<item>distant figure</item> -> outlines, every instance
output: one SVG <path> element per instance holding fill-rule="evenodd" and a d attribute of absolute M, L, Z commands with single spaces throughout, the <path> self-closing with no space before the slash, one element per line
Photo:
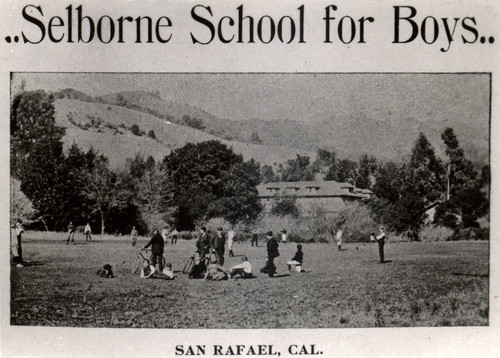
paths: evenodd
<path fill-rule="evenodd" d="M 155 230 L 153 235 L 151 239 L 144 247 L 144 249 L 145 249 L 151 246 L 152 256 L 152 265 L 155 269 L 156 267 L 156 263 L 158 262 L 160 272 L 161 271 L 163 270 L 163 260 L 164 246 L 165 244 L 163 238 L 160 234 L 158 230 Z"/>
<path fill-rule="evenodd" d="M 258 233 L 257 229 L 254 229 L 252 233 L 251 246 L 253 247 L 255 243 L 255 247 L 258 247 Z"/>
<path fill-rule="evenodd" d="M 266 233 L 267 243 L 266 242 L 267 250 L 267 261 L 265 267 L 261 269 L 261 273 L 268 273 L 269 277 L 273 277 L 276 272 L 276 267 L 274 264 L 274 259 L 280 255 L 278 249 L 279 245 L 275 238 L 274 239 L 273 233 L 270 231 Z"/>
<path fill-rule="evenodd" d="M 211 248 L 214 250 L 217 256 L 217 263 L 221 266 L 223 266 L 224 262 L 225 242 L 226 240 L 224 235 L 222 231 L 222 227 L 218 227 L 216 233 L 213 237 L 210 243 Z"/>
<path fill-rule="evenodd" d="M 294 256 L 291 260 L 287 262 L 289 272 L 290 270 L 291 272 L 291 266 L 295 266 L 297 272 L 303 272 L 302 268 L 303 258 L 302 246 L 303 245 L 299 244 L 297 246 L 297 250 Z"/>
<path fill-rule="evenodd" d="M 84 229 L 84 232 L 86 236 L 86 242 L 92 241 L 91 240 L 91 228 L 89 223 L 87 221 L 87 223 Z"/>
<path fill-rule="evenodd" d="M 177 240 L 179 235 L 179 233 L 176 229 L 175 227 L 171 233 L 170 232 L 171 240 L 171 244 L 173 245 L 174 243 L 177 244 Z"/>
<path fill-rule="evenodd" d="M 13 263 L 17 264 L 17 267 L 24 267 L 23 263 L 22 252 L 22 234 L 24 231 L 21 221 L 18 220 L 14 226 L 12 227 L 13 229 L 13 234 L 11 240 L 11 248 L 13 259 Z M 13 237 L 15 234 L 15 238 Z"/>
<path fill-rule="evenodd" d="M 285 229 L 284 228 L 281 232 L 281 240 L 283 244 L 286 244 L 287 240 L 287 230 Z"/>
<path fill-rule="evenodd" d="M 200 256 L 200 260 L 203 260 L 206 255 L 209 251 L 211 242 L 210 237 L 207 232 L 207 228 L 203 225 L 200 229 L 200 235 L 196 243 L 196 248 L 198 249 Z"/>
<path fill-rule="evenodd" d="M 132 246 L 135 246 L 137 242 L 137 239 L 138 233 L 135 226 L 134 225 L 131 231 L 131 234 L 130 234 L 132 238 Z"/>
<path fill-rule="evenodd" d="M 341 249 L 342 241 L 342 237 L 343 233 L 341 229 L 339 229 L 336 233 L 335 237 L 339 252 Z"/>
<path fill-rule="evenodd" d="M 234 276 L 238 275 L 242 278 L 253 278 L 252 267 L 246 256 L 245 255 L 242 259 L 243 263 L 233 266 L 230 270 L 230 278 L 234 278 Z"/>
<path fill-rule="evenodd" d="M 168 228 L 166 226 L 162 229 L 161 234 L 161 235 L 163 238 L 165 245 L 168 243 Z"/>
<path fill-rule="evenodd" d="M 68 226 L 68 235 L 67 244 L 69 244 L 70 240 L 75 244 L 74 238 L 75 236 L 75 227 L 71 221 L 70 222 Z"/>
<path fill-rule="evenodd" d="M 229 276 L 228 274 L 221 265 L 215 264 L 209 264 L 207 268 L 207 270 L 205 274 L 205 280 L 212 280 L 216 281 L 227 280 Z"/>
<path fill-rule="evenodd" d="M 380 260 L 380 264 L 385 262 L 384 257 L 385 234 L 385 230 L 384 227 L 380 227 L 380 229 L 379 234 L 375 236 L 373 232 L 370 237 L 371 242 L 376 240 L 378 244 Z"/>
<path fill-rule="evenodd" d="M 233 248 L 232 250 L 233 243 L 235 236 L 235 232 L 233 228 L 231 227 L 227 234 L 228 255 L 230 257 L 234 257 Z"/>

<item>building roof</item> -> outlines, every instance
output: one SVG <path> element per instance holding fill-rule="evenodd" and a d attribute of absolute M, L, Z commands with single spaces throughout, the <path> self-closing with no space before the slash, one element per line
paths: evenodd
<path fill-rule="evenodd" d="M 372 193 L 371 190 L 355 188 L 351 183 L 341 183 L 334 181 L 304 181 L 302 182 L 271 182 L 257 186 L 258 194 L 260 198 L 270 198 L 279 195 L 292 195 L 298 197 L 348 197 L 361 199 L 365 198 L 369 198 Z"/>

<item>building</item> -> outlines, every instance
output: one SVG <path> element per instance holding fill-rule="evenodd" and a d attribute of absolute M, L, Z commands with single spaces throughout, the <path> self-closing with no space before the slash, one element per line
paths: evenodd
<path fill-rule="evenodd" d="M 344 208 L 346 203 L 356 201 L 362 202 L 371 199 L 373 193 L 367 189 L 359 189 L 348 183 L 341 183 L 334 181 L 306 181 L 302 182 L 271 182 L 257 186 L 258 195 L 266 210 L 270 210 L 272 206 L 274 198 L 278 196 L 294 196 L 299 207 L 306 212 L 310 211 L 313 207 L 320 206 L 329 214 L 335 214 Z"/>

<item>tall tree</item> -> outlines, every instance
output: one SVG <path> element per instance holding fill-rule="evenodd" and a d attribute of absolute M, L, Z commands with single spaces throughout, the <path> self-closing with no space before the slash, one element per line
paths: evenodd
<path fill-rule="evenodd" d="M 435 222 L 453 228 L 476 226 L 478 218 L 488 212 L 488 200 L 486 196 L 488 189 L 482 191 L 483 186 L 489 181 L 487 177 L 489 171 L 484 167 L 481 177 L 479 176 L 470 160 L 466 158 L 463 149 L 461 148 L 452 128 L 446 128 L 441 137 L 445 145 L 448 159 L 447 168 L 447 191 L 446 200 L 441 203 L 436 211 Z"/>
<path fill-rule="evenodd" d="M 42 219 L 49 229 L 62 229 L 66 211 L 64 195 L 65 182 L 67 177 L 66 169 L 63 164 L 64 159 L 62 141 L 64 130 L 55 125 L 54 97 L 42 91 L 21 92 L 14 97 L 11 107 L 11 138 L 10 142 L 11 168 L 11 174 L 21 181 L 21 189 L 30 200 Z M 40 175 L 43 173 L 50 173 L 50 175 Z"/>
<path fill-rule="evenodd" d="M 167 198 L 164 205 L 177 208 L 176 219 L 178 226 L 191 229 L 196 220 L 208 219 L 215 216 L 221 215 L 230 220 L 240 220 L 253 219 L 259 203 L 255 187 L 260 181 L 260 168 L 256 162 L 244 163 L 242 156 L 236 154 L 224 144 L 217 141 L 208 141 L 195 144 L 190 143 L 174 151 L 164 158 L 162 165 L 163 176 L 162 187 L 162 197 Z M 230 212 L 223 208 L 232 208 Z"/>

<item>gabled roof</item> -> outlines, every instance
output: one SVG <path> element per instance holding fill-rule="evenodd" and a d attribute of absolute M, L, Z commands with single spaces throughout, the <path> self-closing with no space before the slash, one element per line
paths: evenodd
<path fill-rule="evenodd" d="M 368 190 L 355 188 L 351 183 L 341 183 L 334 181 L 304 181 L 302 182 L 271 182 L 257 186 L 258 193 L 260 198 L 269 198 L 278 195 L 293 195 L 299 197 L 348 197 L 361 199 L 368 197 L 366 196 L 372 192 Z"/>

